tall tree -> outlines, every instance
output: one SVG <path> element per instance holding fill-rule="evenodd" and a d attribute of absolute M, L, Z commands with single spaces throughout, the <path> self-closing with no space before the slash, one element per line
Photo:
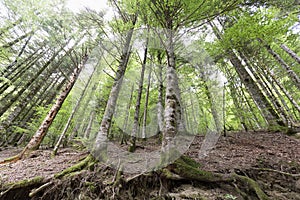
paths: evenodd
<path fill-rule="evenodd" d="M 107 158 L 105 154 L 107 146 L 107 139 L 113 116 L 116 106 L 117 101 L 121 87 L 128 63 L 131 52 L 131 42 L 135 26 L 137 22 L 137 15 L 138 14 L 134 13 L 130 15 L 122 10 L 121 9 L 115 0 L 114 3 L 118 10 L 122 20 L 125 26 L 129 27 L 126 32 L 124 38 L 124 42 L 121 46 L 121 54 L 119 60 L 118 67 L 114 79 L 113 85 L 111 89 L 102 120 L 101 119 L 100 129 L 97 135 L 94 145 L 94 154 L 97 158 L 101 160 Z"/>
<path fill-rule="evenodd" d="M 62 105 L 71 90 L 77 79 L 79 74 L 84 66 L 88 58 L 87 53 L 88 52 L 84 52 L 84 54 L 80 63 L 78 63 L 78 66 L 76 66 L 72 75 L 69 81 L 63 90 L 60 94 L 55 103 L 50 110 L 39 128 L 37 131 L 23 150 L 18 156 L 18 158 L 23 158 L 21 157 L 25 156 L 32 151 L 38 149 L 41 143 L 46 135 L 48 130 L 52 123 L 55 117 Z"/>

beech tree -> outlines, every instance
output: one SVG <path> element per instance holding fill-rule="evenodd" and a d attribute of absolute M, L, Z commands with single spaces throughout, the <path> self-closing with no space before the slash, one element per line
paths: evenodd
<path fill-rule="evenodd" d="M 127 67 L 131 52 L 131 41 L 135 26 L 137 22 L 137 13 L 129 14 L 122 10 L 116 2 L 114 2 L 117 8 L 122 21 L 127 27 L 129 27 L 126 31 L 124 40 L 121 44 L 121 54 L 119 59 L 118 66 L 114 79 L 113 83 L 105 109 L 101 122 L 99 131 L 95 140 L 94 153 L 99 159 L 105 159 L 106 157 L 105 153 L 106 145 L 110 127 L 111 127 L 112 119 L 116 106 L 116 104 L 120 90 L 123 80 L 124 75 Z"/>

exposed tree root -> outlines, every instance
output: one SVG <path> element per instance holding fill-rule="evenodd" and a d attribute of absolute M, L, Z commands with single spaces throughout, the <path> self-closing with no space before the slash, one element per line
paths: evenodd
<path fill-rule="evenodd" d="M 66 169 L 61 172 L 56 174 L 54 177 L 57 178 L 62 178 L 62 177 L 77 171 L 83 170 L 83 169 L 92 167 L 95 163 L 95 159 L 94 158 L 90 153 L 87 157 L 78 163 Z"/>
<path fill-rule="evenodd" d="M 250 190 L 254 191 L 257 196 L 260 200 L 268 200 L 269 198 L 262 190 L 259 185 L 256 181 L 248 177 L 239 175 L 235 173 L 229 174 L 222 174 L 210 172 L 198 169 L 199 165 L 198 163 L 197 163 L 193 160 L 187 157 L 183 156 L 177 160 L 172 164 L 168 167 L 171 172 L 175 172 L 180 177 L 190 180 L 194 180 L 202 182 L 226 182 L 231 183 L 235 181 L 239 182 L 239 184 L 244 185 L 246 185 Z M 166 177 L 169 175 L 165 173 Z M 241 189 L 239 189 L 239 190 L 242 194 Z"/>
<path fill-rule="evenodd" d="M 281 171 L 268 168 L 250 168 L 252 169 L 260 171 L 265 171 L 272 172 L 280 174 L 289 176 L 294 177 L 300 177 L 300 174 L 293 174 L 285 172 L 283 172 Z"/>
<path fill-rule="evenodd" d="M 54 183 L 51 181 L 49 182 L 48 182 L 44 184 L 38 188 L 34 189 L 29 193 L 29 197 L 32 197 L 36 195 L 40 192 L 44 190 L 48 187 Z"/>
<path fill-rule="evenodd" d="M 199 167 L 200 167 L 199 163 L 198 163 L 191 159 L 185 156 L 183 156 L 177 160 L 172 164 L 167 167 L 167 169 L 183 178 L 190 180 L 194 180 L 204 182 L 227 182 L 232 180 L 232 178 L 227 176 L 227 175 L 209 172 L 204 170 L 200 170 Z"/>
<path fill-rule="evenodd" d="M 25 147 L 20 153 L 16 155 L 5 159 L 1 161 L 0 160 L 0 164 L 4 164 L 9 163 L 17 162 L 17 161 L 30 156 L 30 155 L 33 151 L 34 150 L 29 150 Z"/>
<path fill-rule="evenodd" d="M 244 184 L 250 189 L 254 191 L 255 191 L 255 193 L 259 199 L 260 200 L 269 200 L 269 197 L 263 192 L 258 183 L 254 180 L 248 177 L 239 175 L 235 173 L 233 173 L 232 176 L 234 178 L 238 181 L 242 183 L 243 184 Z"/>
<path fill-rule="evenodd" d="M 168 189 L 174 186 L 174 184 L 181 184 L 188 181 L 192 181 L 200 183 L 208 183 L 221 186 L 222 185 L 231 185 L 239 195 L 244 196 L 251 195 L 260 200 L 268 200 L 269 198 L 263 191 L 255 180 L 248 177 L 239 175 L 235 173 L 229 174 L 224 174 L 205 171 L 200 169 L 201 165 L 188 157 L 183 156 L 165 168 L 148 174 L 139 174 L 125 180 L 121 172 L 121 165 L 119 169 L 115 170 L 109 168 L 105 169 L 101 169 L 101 172 L 92 172 L 95 164 L 97 162 L 92 155 L 88 155 L 87 157 L 76 164 L 55 175 L 53 179 L 49 180 L 39 177 L 29 180 L 19 181 L 21 182 L 7 184 L 2 187 L 0 197 L 7 197 L 5 196 L 14 197 L 12 191 L 19 188 L 18 192 L 28 196 L 24 199 L 27 199 L 31 197 L 43 199 L 40 195 L 49 194 L 53 194 L 53 192 L 61 192 L 57 195 L 60 199 L 64 193 L 60 191 L 63 188 L 71 187 L 80 188 L 87 188 L 83 191 L 96 192 L 96 195 L 106 195 L 106 193 L 112 197 L 116 197 L 119 195 L 129 195 L 133 198 L 139 194 L 130 192 L 136 191 L 137 185 L 143 193 L 140 196 L 150 193 L 149 184 L 153 186 L 151 189 L 159 191 L 159 182 L 161 182 L 161 195 L 167 197 L 168 193 Z M 87 177 L 85 176 L 90 173 L 91 174 L 83 183 L 82 177 Z M 83 190 L 81 189 L 77 190 L 78 196 Z M 76 181 L 77 186 L 72 185 L 72 181 Z M 70 186 L 65 186 L 64 184 L 68 184 Z M 63 177 L 64 181 L 60 181 Z"/>
<path fill-rule="evenodd" d="M 10 157 L 0 161 L 0 164 L 3 164 L 15 162 L 21 159 L 22 158 L 18 155 L 16 155 L 11 157 Z"/>
<path fill-rule="evenodd" d="M 35 196 L 42 191 L 47 189 L 50 185 L 54 184 L 54 180 L 60 179 L 66 176 L 71 176 L 74 172 L 81 171 L 86 168 L 91 168 L 95 162 L 95 161 L 92 155 L 88 155 L 87 157 L 78 163 L 68 168 L 61 172 L 54 175 L 54 179 L 52 180 L 48 179 L 47 181 L 44 177 L 39 176 L 32 179 L 28 179 L 24 180 L 14 183 L 7 183 L 3 185 L 0 187 L 0 191 L 2 191 L 0 194 L 0 199 L 19 199 L 21 198 L 28 199 Z M 10 158 L 8 162 L 12 162 L 15 156 Z M 14 191 L 18 190 L 18 192 Z M 26 194 L 26 198 L 25 196 L 24 194 Z"/>
<path fill-rule="evenodd" d="M 43 177 L 42 177 L 39 176 L 32 179 L 28 179 L 19 181 L 14 183 L 8 183 L 4 184 L 1 188 L 0 199 L 21 199 L 25 196 L 23 196 L 24 191 L 30 191 L 32 187 L 33 188 L 40 185 L 48 181 Z M 16 191 L 17 190 L 19 191 Z"/>

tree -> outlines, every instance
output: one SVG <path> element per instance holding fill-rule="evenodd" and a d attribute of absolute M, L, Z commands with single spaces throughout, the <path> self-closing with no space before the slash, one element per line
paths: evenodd
<path fill-rule="evenodd" d="M 113 115 L 115 110 L 116 104 L 120 90 L 123 80 L 124 75 L 127 67 L 130 55 L 130 46 L 132 37 L 137 20 L 137 15 L 138 14 L 134 13 L 130 15 L 125 12 L 121 10 L 115 2 L 115 4 L 119 10 L 119 13 L 122 19 L 123 23 L 129 27 L 125 36 L 125 40 L 121 47 L 121 53 L 118 65 L 118 68 L 115 75 L 113 85 L 110 92 L 103 117 L 101 121 L 100 128 L 95 141 L 94 150 L 94 155 L 101 160 L 106 158 L 105 152 L 107 139 L 112 120 Z"/>

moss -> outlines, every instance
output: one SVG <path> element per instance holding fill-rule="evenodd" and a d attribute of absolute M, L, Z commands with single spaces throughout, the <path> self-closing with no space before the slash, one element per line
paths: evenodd
<path fill-rule="evenodd" d="M 185 155 L 181 156 L 181 159 L 187 164 L 195 168 L 200 168 L 201 166 L 201 164 L 197 162 L 193 159 L 187 156 L 183 156 Z"/>
<path fill-rule="evenodd" d="M 16 189 L 26 187 L 33 185 L 42 183 L 44 179 L 43 177 L 39 176 L 36 177 L 32 179 L 27 179 L 16 182 L 11 183 L 7 183 L 3 185 L 2 190 L 3 188 Z"/>
<path fill-rule="evenodd" d="M 186 158 L 181 157 L 175 161 L 171 166 L 171 170 L 182 177 L 194 180 L 204 181 L 207 182 L 226 181 L 228 181 L 226 177 L 225 177 L 220 174 L 214 173 L 207 171 L 198 169 L 199 164 L 195 163 L 197 162 L 195 161 L 190 160 L 192 159 Z"/>
<path fill-rule="evenodd" d="M 248 187 L 249 186 L 252 190 L 254 190 L 256 194 L 259 199 L 260 200 L 269 200 L 269 198 L 261 189 L 257 182 L 250 178 L 249 177 L 241 176 L 237 174 L 233 174 L 233 177 L 241 181 L 242 182 L 246 183 Z"/>
<path fill-rule="evenodd" d="M 11 157 L 10 157 L 3 160 L 0 160 L 0 164 L 10 163 L 11 162 L 15 162 L 21 159 L 21 156 L 20 155 L 16 155 Z"/>
<path fill-rule="evenodd" d="M 90 191 L 94 192 L 96 189 L 97 188 L 96 183 L 92 182 L 86 182 L 84 183 L 86 187 L 88 187 Z"/>
<path fill-rule="evenodd" d="M 60 178 L 64 176 L 73 172 L 79 171 L 89 166 L 93 165 L 94 161 L 95 163 L 93 156 L 89 154 L 85 159 L 74 165 L 66 169 L 61 172 L 56 174 L 54 177 L 56 178 Z"/>
<path fill-rule="evenodd" d="M 128 151 L 132 153 L 135 152 L 136 148 L 135 145 L 129 145 L 128 150 Z"/>
<path fill-rule="evenodd" d="M 164 176 L 168 179 L 172 179 L 173 175 L 168 169 L 164 168 L 162 171 L 163 176 Z"/>

